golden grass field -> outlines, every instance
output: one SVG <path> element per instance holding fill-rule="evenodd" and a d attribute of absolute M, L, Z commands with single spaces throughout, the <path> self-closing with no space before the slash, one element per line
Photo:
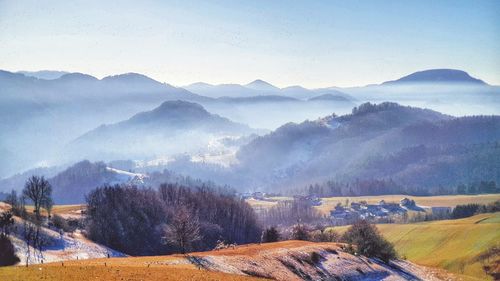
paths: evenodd
<path fill-rule="evenodd" d="M 485 274 L 480 263 L 474 261 L 474 258 L 484 251 L 493 246 L 500 246 L 500 212 L 491 214 L 481 214 L 471 217 L 463 219 L 438 221 L 408 224 L 381 224 L 377 226 L 380 231 L 390 242 L 394 243 L 396 250 L 401 257 L 405 257 L 409 260 L 418 264 L 431 267 L 437 267 L 442 268 L 457 274 L 463 275 L 465 280 L 490 280 L 491 278 Z M 334 229 L 342 233 L 347 227 L 335 227 Z"/>
<path fill-rule="evenodd" d="M 416 201 L 417 205 L 427 207 L 453 207 L 457 205 L 473 203 L 482 204 L 486 204 L 491 203 L 500 199 L 500 194 L 480 194 L 478 195 L 457 195 L 435 196 L 418 196 L 396 195 L 367 196 L 349 197 L 332 197 L 322 198 L 322 204 L 316 207 L 320 212 L 326 215 L 339 203 L 344 204 L 347 202 L 353 202 L 366 201 L 370 204 L 378 203 L 381 199 L 387 202 L 397 202 L 406 197 Z M 264 208 L 268 208 L 276 205 L 278 201 L 291 200 L 293 199 L 290 197 L 272 197 L 268 199 L 275 200 L 275 202 L 250 199 L 246 201 L 253 207 L 257 209 Z"/>
<path fill-rule="evenodd" d="M 90 280 L 108 280 L 119 281 L 123 280 L 138 281 L 155 281 L 159 280 L 172 281 L 197 281 L 208 280 L 212 281 L 221 280 L 233 281 L 262 280 L 262 279 L 239 275 L 228 274 L 203 270 L 189 269 L 161 266 L 154 266 L 149 268 L 144 266 L 110 266 L 98 265 L 94 266 L 82 264 L 83 265 L 53 266 L 47 265 L 43 266 L 17 267 L 0 268 L 0 280 L 11 281 L 53 280 L 64 281 L 70 281 L 79 280 L 83 281 Z"/>
<path fill-rule="evenodd" d="M 188 256 L 180 255 L 94 259 L 48 263 L 43 265 L 22 266 L 15 266 L 0 268 L 0 280 L 16 281 L 49 280 L 139 280 L 147 281 L 158 280 L 171 280 L 188 281 L 195 280 L 226 280 L 230 281 L 251 280 L 269 280 L 242 275 L 238 270 L 231 274 L 219 272 L 220 266 L 224 266 L 227 270 L 238 269 L 247 270 L 256 274 L 269 274 L 269 278 L 280 280 L 300 280 L 299 276 L 283 264 L 283 258 L 289 262 L 295 261 L 297 267 L 301 267 L 302 273 L 315 274 L 318 278 L 317 270 L 324 267 L 315 267 L 296 258 L 302 256 L 308 257 L 310 253 L 328 249 L 338 251 L 334 260 L 337 268 L 330 268 L 335 274 L 350 276 L 360 271 L 367 273 L 374 270 L 387 273 L 386 269 L 363 259 L 340 251 L 340 244 L 328 242 L 319 243 L 303 241 L 283 241 L 274 243 L 241 245 L 234 248 L 230 248 L 217 251 L 190 253 L 189 256 L 199 258 L 206 257 L 215 262 L 214 267 L 206 269 L 200 269 L 188 260 Z M 456 276 L 442 270 L 435 270 L 411 265 L 407 270 L 426 280 L 456 280 Z M 391 271 L 390 277 L 400 276 L 397 272 Z M 408 263 L 403 263 L 402 266 L 408 266 Z"/>
<path fill-rule="evenodd" d="M 50 263 L 43 265 L 0 267 L 0 280 L 17 281 L 46 280 L 82 280 L 133 280 L 154 281 L 158 280 L 173 281 L 219 280 L 230 281 L 264 280 L 260 278 L 210 271 L 199 269 L 193 264 L 183 262 L 184 255 L 171 255 L 169 256 L 155 256 L 81 260 L 65 261 L 64 265 L 60 262 Z M 277 248 L 290 248 L 316 244 L 311 242 L 301 241 L 283 241 L 283 242 L 264 244 L 251 244 L 239 246 L 234 249 L 225 249 L 216 251 L 189 253 L 194 256 L 252 256 L 257 255 L 260 251 L 271 250 Z M 318 245 L 336 245 L 333 243 L 323 243 Z"/>
<path fill-rule="evenodd" d="M 52 210 L 52 214 L 64 215 L 75 214 L 79 213 L 81 210 L 85 208 L 84 205 L 76 204 L 74 205 L 54 205 Z M 32 205 L 27 205 L 25 210 L 32 212 L 34 208 L 33 207 Z M 42 209 L 41 213 L 46 216 L 46 210 Z"/>

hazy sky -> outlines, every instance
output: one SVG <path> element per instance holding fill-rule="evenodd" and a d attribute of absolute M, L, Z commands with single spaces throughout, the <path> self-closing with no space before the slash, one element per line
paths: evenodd
<path fill-rule="evenodd" d="M 214 83 L 245 83 L 260 78 L 280 86 L 296 84 L 312 87 L 361 85 L 391 80 L 418 70 L 433 68 L 454 68 L 466 70 L 472 75 L 492 84 L 500 85 L 500 1 L 372 1 L 208 1 L 48 1 L 0 0 L 0 69 L 15 70 L 37 70 L 44 69 L 77 71 L 91 74 L 100 78 L 107 75 L 128 72 L 138 72 L 175 85 L 183 85 L 199 81 Z"/>

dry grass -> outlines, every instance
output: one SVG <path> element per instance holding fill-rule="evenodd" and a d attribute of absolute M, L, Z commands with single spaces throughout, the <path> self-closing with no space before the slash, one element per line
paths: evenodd
<path fill-rule="evenodd" d="M 495 201 L 500 200 L 500 194 L 481 194 L 479 195 L 458 195 L 436 196 L 417 196 L 395 195 L 371 196 L 347 197 L 330 197 L 322 199 L 322 205 L 317 207 L 322 213 L 327 214 L 337 205 L 337 203 L 345 204 L 346 200 L 353 202 L 366 201 L 370 204 L 378 203 L 381 199 L 387 202 L 395 202 L 399 203 L 400 200 L 406 197 L 415 200 L 418 206 L 435 207 L 455 207 L 456 205 L 473 203 L 482 204 L 487 204 Z"/>
<path fill-rule="evenodd" d="M 457 195 L 435 196 L 418 196 L 396 195 L 367 196 L 349 197 L 332 197 L 322 198 L 322 205 L 315 207 L 323 214 L 329 215 L 329 213 L 338 203 L 345 204 L 346 201 L 351 202 L 367 201 L 369 204 L 373 204 L 377 203 L 381 200 L 385 200 L 387 202 L 395 202 L 399 203 L 400 200 L 406 197 L 415 200 L 418 205 L 429 207 L 455 207 L 456 205 L 473 203 L 482 204 L 487 204 L 495 201 L 500 200 L 500 194 L 482 194 L 478 195 Z M 275 201 L 267 201 L 251 199 L 246 200 L 251 206 L 258 210 L 269 208 L 276 205 L 278 201 L 293 200 L 291 197 L 271 197 L 270 199 Z"/>
<path fill-rule="evenodd" d="M 203 269 L 199 269 L 191 263 L 187 262 L 184 255 L 171 255 L 169 256 L 158 256 L 100 259 L 64 261 L 64 265 L 60 262 L 31 266 L 27 268 L 22 266 L 0 268 L 0 280 L 18 281 L 41 280 L 141 280 L 145 281 L 162 280 L 194 280 L 226 280 L 230 281 L 257 280 L 263 279 L 240 275 L 209 271 Z M 310 242 L 300 241 L 285 241 L 271 244 L 255 244 L 243 245 L 232 248 L 216 251 L 191 253 L 190 256 L 256 256 L 262 251 L 284 248 L 291 248 L 312 245 L 321 245 Z M 333 243 L 322 243 L 323 246 L 328 245 L 336 245 Z"/>
<path fill-rule="evenodd" d="M 24 267 L 14 267 L 0 268 L 0 280 L 19 281 L 44 280 L 58 280 L 62 281 L 87 280 L 131 280 L 154 281 L 159 280 L 172 281 L 223 280 L 234 281 L 257 280 L 261 279 L 251 277 L 194 269 L 177 268 L 169 266 L 143 267 L 135 266 L 109 266 L 100 265 L 92 266 L 80 265 L 55 266 L 51 265 Z"/>
<path fill-rule="evenodd" d="M 52 214 L 65 215 L 75 214 L 78 213 L 85 208 L 85 205 L 81 205 L 77 204 L 78 205 L 54 205 L 52 210 Z M 33 206 L 29 205 L 26 206 L 27 211 L 32 212 L 34 210 Z M 43 208 L 41 213 L 44 215 L 47 215 L 46 211 Z"/>

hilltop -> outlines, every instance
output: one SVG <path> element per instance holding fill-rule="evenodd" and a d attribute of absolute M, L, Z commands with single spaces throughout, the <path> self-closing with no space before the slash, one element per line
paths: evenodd
<path fill-rule="evenodd" d="M 483 85 L 487 85 L 483 80 L 478 79 L 471 76 L 466 72 L 461 70 L 451 69 L 432 69 L 430 70 L 418 71 L 393 81 L 388 81 L 381 84 L 392 85 L 410 83 L 469 83 Z"/>
<path fill-rule="evenodd" d="M 453 276 L 438 270 L 421 267 L 405 261 L 395 261 L 387 265 L 373 259 L 369 259 L 361 256 L 354 256 L 343 251 L 340 244 L 332 243 L 317 243 L 301 241 L 285 241 L 276 243 L 243 245 L 217 251 L 191 253 L 187 255 L 173 255 L 167 256 L 96 259 L 81 261 L 69 261 L 64 263 L 64 268 L 60 263 L 46 264 L 35 268 L 42 268 L 36 272 L 32 267 L 27 269 L 11 267 L 0 269 L 0 277 L 5 277 L 11 280 L 30 280 L 42 275 L 51 280 L 74 280 L 82 277 L 104 279 L 159 280 L 249 280 L 268 279 L 292 281 L 297 280 L 317 280 L 321 279 L 342 280 L 445 280 L 452 280 Z"/>

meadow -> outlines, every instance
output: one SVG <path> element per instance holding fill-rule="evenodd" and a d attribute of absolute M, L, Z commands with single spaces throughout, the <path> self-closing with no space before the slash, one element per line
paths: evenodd
<path fill-rule="evenodd" d="M 443 268 L 454 273 L 462 275 L 464 280 L 487 280 L 492 279 L 482 269 L 483 264 L 476 258 L 493 246 L 500 247 L 500 212 L 491 214 L 481 214 L 471 217 L 462 219 L 437 221 L 409 224 L 382 224 L 376 225 L 383 236 L 393 243 L 400 257 L 424 266 Z M 340 232 L 346 231 L 347 226 L 332 228 Z"/>

